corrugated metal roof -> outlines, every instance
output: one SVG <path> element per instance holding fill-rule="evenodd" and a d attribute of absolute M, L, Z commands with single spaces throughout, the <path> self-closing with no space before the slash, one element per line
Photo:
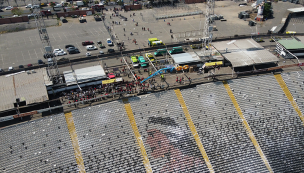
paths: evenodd
<path fill-rule="evenodd" d="M 304 44 L 300 41 L 295 40 L 297 39 L 288 39 L 284 40 L 278 40 L 278 42 L 288 50 L 291 49 L 304 49 Z"/>
<path fill-rule="evenodd" d="M 74 70 L 77 77 L 77 79 L 78 83 L 89 82 L 87 81 L 93 80 L 106 78 L 106 75 L 103 69 L 100 65 L 96 66 L 95 66 L 78 69 Z M 72 71 L 65 71 L 63 72 L 65 79 L 65 80 L 68 86 L 69 85 L 76 84 L 75 78 L 74 77 Z"/>
<path fill-rule="evenodd" d="M 200 59 L 195 53 L 191 52 L 189 53 L 185 53 L 175 54 L 171 55 L 174 60 L 175 63 L 180 64 L 185 64 L 195 62 L 199 62 L 200 60 Z"/>
<path fill-rule="evenodd" d="M 304 7 L 300 7 L 298 8 L 292 8 L 287 10 L 294 13 L 299 12 L 303 12 L 304 11 Z"/>
<path fill-rule="evenodd" d="M 240 67 L 254 65 L 262 64 L 267 63 L 274 62 L 278 61 L 278 58 L 268 51 L 263 48 L 262 46 L 251 39 L 243 39 L 241 40 L 236 40 L 235 42 L 228 44 L 226 44 L 232 41 L 230 41 L 214 42 L 213 45 L 216 49 L 220 51 L 225 58 L 232 63 L 233 67 Z M 227 47 L 227 51 L 226 53 L 226 49 Z"/>
<path fill-rule="evenodd" d="M 37 69 L 29 74 L 26 72 L 19 73 L 14 75 L 0 76 L 0 111 L 2 111 L 14 108 L 14 103 L 16 102 L 16 98 L 20 98 L 22 100 L 26 100 L 26 104 L 30 104 L 43 101 L 48 100 L 48 96 L 45 84 L 44 76 L 45 72 L 45 68 L 41 69 Z"/>

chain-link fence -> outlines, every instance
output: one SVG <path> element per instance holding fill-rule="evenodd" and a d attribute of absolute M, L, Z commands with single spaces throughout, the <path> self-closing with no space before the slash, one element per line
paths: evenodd
<path fill-rule="evenodd" d="M 154 15 L 153 15 L 156 20 L 161 19 L 169 18 L 180 17 L 186 16 L 203 14 L 203 11 L 193 4 L 184 4 L 180 3 L 173 6 L 171 6 L 157 7 L 153 8 L 154 12 Z"/>

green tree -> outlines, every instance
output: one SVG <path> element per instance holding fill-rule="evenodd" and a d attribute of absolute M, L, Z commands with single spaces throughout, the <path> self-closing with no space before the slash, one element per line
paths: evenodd
<path fill-rule="evenodd" d="M 16 7 L 14 7 L 11 11 L 13 15 L 17 15 L 20 16 L 23 12 L 23 11 Z"/>
<path fill-rule="evenodd" d="M 95 4 L 99 4 L 99 1 L 95 1 Z"/>
<path fill-rule="evenodd" d="M 56 4 L 53 2 L 51 2 L 50 5 L 53 9 Z"/>
<path fill-rule="evenodd" d="M 83 0 L 84 6 L 88 6 L 89 2 L 89 0 Z"/>
<path fill-rule="evenodd" d="M 119 5 L 124 5 L 123 1 L 121 0 L 120 0 L 116 3 Z"/>
<path fill-rule="evenodd" d="M 263 13 L 264 18 L 271 18 L 273 13 L 272 10 L 271 5 L 267 3 L 265 3 Z"/>

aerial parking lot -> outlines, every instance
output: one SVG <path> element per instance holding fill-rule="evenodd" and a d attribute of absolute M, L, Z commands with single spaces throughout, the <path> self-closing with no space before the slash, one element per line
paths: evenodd
<path fill-rule="evenodd" d="M 112 16 L 113 10 L 104 11 L 106 17 L 105 21 L 96 22 L 92 16 L 86 16 L 87 23 L 79 23 L 78 18 L 67 18 L 68 23 L 64 23 L 60 26 L 46 27 L 53 49 L 65 49 L 65 45 L 71 44 L 78 48 L 81 53 L 70 55 L 64 55 L 65 58 L 73 58 L 83 56 L 88 52 L 92 54 L 98 54 L 100 50 L 105 53 L 110 49 L 118 50 L 116 42 L 123 42 L 126 50 L 144 49 L 149 47 L 147 43 L 148 38 L 157 38 L 163 41 L 163 43 L 171 43 L 182 42 L 188 38 L 196 38 L 203 37 L 203 31 L 205 20 L 204 14 L 182 17 L 177 17 L 159 20 L 154 19 L 158 11 L 167 11 L 166 14 L 182 12 L 187 12 L 191 9 L 205 11 L 205 6 L 203 3 L 191 4 L 189 8 L 185 8 L 179 7 L 180 10 L 170 7 L 164 7 L 127 12 L 119 11 L 119 14 L 127 18 L 127 22 L 118 17 Z M 273 3 L 275 18 L 258 24 L 255 28 L 248 26 L 248 22 L 237 18 L 237 14 L 242 11 L 252 9 L 251 5 L 240 7 L 238 3 L 227 1 L 216 1 L 215 14 L 222 15 L 227 21 L 221 21 L 217 20 L 211 25 L 216 27 L 218 31 L 213 31 L 213 38 L 226 36 L 243 35 L 248 35 L 252 33 L 265 33 L 274 26 L 279 24 L 284 16 L 283 12 L 279 12 L 278 10 L 285 12 L 287 8 L 292 8 L 300 6 L 299 4 L 294 4 L 286 2 Z M 0 68 L 6 69 L 11 66 L 25 65 L 37 63 L 39 59 L 46 61 L 43 57 L 44 51 L 37 29 L 33 29 L 24 31 L 0 34 Z M 96 50 L 87 51 L 85 46 L 80 45 L 84 41 L 93 41 L 98 49 Z M 113 37 L 114 46 L 107 46 L 107 38 L 111 38 L 110 33 Z M 100 49 L 96 42 L 101 41 L 105 48 Z M 56 20 L 54 16 L 54 19 L 45 19 L 45 21 Z M 109 10 L 114 6 L 108 6 Z M 109 28 L 109 32 L 105 25 Z M 34 23 L 34 20 L 29 21 Z M 301 27 L 296 28 L 301 30 Z"/>
<path fill-rule="evenodd" d="M 48 27 L 47 30 L 50 40 L 53 49 L 65 49 L 65 45 L 71 44 L 78 48 L 80 52 L 79 54 L 66 55 L 63 57 L 69 58 L 79 56 L 85 56 L 86 52 L 97 53 L 102 50 L 102 51 L 106 52 L 109 47 L 106 44 L 106 39 L 110 37 L 102 22 L 90 22 L 81 24 L 76 22 L 70 23 L 61 25 L 63 26 L 53 27 Z M 44 52 L 43 48 L 37 29 L 33 29 L 24 31 L 5 34 L 0 34 L 0 53 L 1 63 L 0 68 L 5 68 L 10 66 L 14 66 L 30 64 L 37 63 L 38 59 L 44 60 L 43 56 Z M 97 41 L 101 41 L 106 47 L 103 49 L 98 48 L 98 50 L 88 51 L 86 50 L 86 46 L 82 46 L 81 42 L 86 41 L 93 41 L 95 46 L 97 46 Z"/>

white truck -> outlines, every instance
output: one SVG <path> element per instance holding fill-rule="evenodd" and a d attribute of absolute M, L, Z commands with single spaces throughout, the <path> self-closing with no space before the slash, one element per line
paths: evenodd
<path fill-rule="evenodd" d="M 73 5 L 75 5 L 79 7 L 85 6 L 84 5 L 83 1 L 77 1 L 73 3 L 75 4 Z"/>

